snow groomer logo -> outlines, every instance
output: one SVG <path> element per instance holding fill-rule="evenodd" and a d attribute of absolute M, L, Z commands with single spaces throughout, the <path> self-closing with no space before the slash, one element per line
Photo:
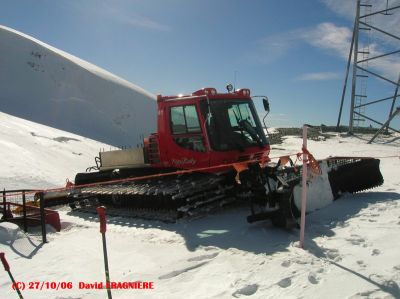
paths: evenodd
<path fill-rule="evenodd" d="M 196 161 L 194 158 L 189 158 L 191 159 L 184 157 L 183 158 L 179 160 L 175 159 L 172 159 L 172 164 L 179 167 L 179 166 L 188 165 L 195 165 Z"/>

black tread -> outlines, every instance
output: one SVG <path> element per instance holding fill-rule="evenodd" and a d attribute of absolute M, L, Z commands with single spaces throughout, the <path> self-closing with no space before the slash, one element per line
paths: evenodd
<path fill-rule="evenodd" d="M 301 178 L 302 170 L 301 166 L 276 169 L 267 167 L 263 171 L 263 176 L 277 180 L 277 176 L 286 183 L 282 191 L 266 196 L 264 182 L 257 180 L 261 170 L 256 167 L 250 167 L 249 171 L 241 173 L 240 178 L 244 183 L 237 185 L 234 178 L 236 174 L 234 171 L 222 174 L 202 173 L 194 173 L 179 175 L 170 175 L 163 177 L 146 180 L 107 184 L 103 183 L 92 186 L 76 186 L 69 200 L 82 209 L 89 210 L 91 206 L 105 205 L 113 209 L 115 214 L 151 219 L 176 218 L 195 215 L 201 211 L 206 212 L 231 202 L 240 197 L 253 204 L 263 206 L 269 204 L 278 205 L 279 211 L 254 213 L 248 218 L 251 222 L 269 218 L 277 225 L 286 227 L 293 226 L 295 218 L 299 216 L 299 212 L 293 203 L 292 192 L 294 185 L 298 184 Z M 328 159 L 328 164 L 331 170 L 328 174 L 333 194 L 335 199 L 345 192 L 353 193 L 379 186 L 383 183 L 383 178 L 379 169 L 379 160 L 371 158 L 349 158 L 337 157 Z M 125 170 L 124 173 L 117 173 L 109 172 L 79 175 L 79 184 L 90 183 L 134 175 L 130 170 Z"/>
<path fill-rule="evenodd" d="M 142 218 L 151 219 L 163 219 L 162 214 L 169 215 L 176 215 L 175 218 L 181 218 L 181 217 L 194 214 L 196 210 L 205 210 L 212 207 L 224 205 L 230 197 L 230 191 L 233 187 L 233 182 L 227 179 L 227 174 L 221 175 L 206 173 L 195 173 L 189 174 L 169 176 L 149 180 L 137 181 L 129 181 L 124 183 L 112 184 L 99 184 L 93 187 L 77 186 L 72 200 L 77 201 L 76 205 L 82 209 L 88 210 L 90 205 L 97 205 L 102 204 L 114 208 L 120 208 L 122 214 L 128 214 Z"/>
<path fill-rule="evenodd" d="M 354 161 L 347 161 L 350 163 L 341 163 L 344 159 L 331 160 L 330 163 L 336 163 L 337 166 L 333 166 L 333 169 L 328 173 L 330 183 L 334 197 L 337 198 L 344 192 L 354 193 L 370 189 L 382 185 L 384 181 L 379 168 L 380 159 L 366 158 L 364 159 L 357 159 Z"/>

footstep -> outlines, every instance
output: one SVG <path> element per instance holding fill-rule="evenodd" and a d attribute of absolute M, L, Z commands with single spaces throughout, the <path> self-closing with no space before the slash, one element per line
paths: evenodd
<path fill-rule="evenodd" d="M 378 249 L 375 249 L 373 250 L 371 255 L 374 256 L 378 255 L 382 252 Z"/>
<path fill-rule="evenodd" d="M 233 296 L 237 298 L 241 296 L 241 295 L 250 296 L 257 292 L 259 285 L 257 284 L 252 284 L 250 285 L 244 286 L 244 287 L 234 292 L 232 295 Z"/>
<path fill-rule="evenodd" d="M 315 273 L 311 272 L 310 272 L 308 276 L 308 278 L 309 282 L 313 284 L 317 284 L 319 283 L 319 279 L 317 277 Z"/>
<path fill-rule="evenodd" d="M 346 241 L 349 241 L 351 244 L 356 245 L 360 245 L 364 243 L 365 241 L 365 239 L 361 237 L 356 235 L 352 235 L 352 238 L 347 238 Z"/>
<path fill-rule="evenodd" d="M 336 249 L 327 249 L 326 251 L 326 255 L 328 258 L 333 260 L 337 262 L 342 260 L 342 259 L 338 250 Z"/>
<path fill-rule="evenodd" d="M 166 274 L 159 276 L 159 279 L 168 279 L 174 277 L 175 277 L 181 274 L 189 271 L 200 267 L 208 263 L 208 261 L 206 261 L 201 263 L 187 267 L 180 270 L 176 270 Z"/>
<path fill-rule="evenodd" d="M 292 278 L 289 277 L 285 278 L 279 281 L 278 284 L 280 287 L 285 288 L 289 287 L 291 284 L 291 279 Z"/>
<path fill-rule="evenodd" d="M 358 260 L 357 263 L 359 266 L 365 268 L 366 266 L 363 260 Z"/>
<path fill-rule="evenodd" d="M 217 252 L 215 253 L 214 253 L 206 255 L 202 255 L 195 257 L 190 258 L 186 261 L 200 261 L 212 259 L 216 257 L 219 253 Z"/>
<path fill-rule="evenodd" d="M 348 298 L 351 299 L 358 299 L 371 298 L 370 296 L 376 292 L 376 290 L 371 290 L 373 291 L 367 291 L 359 292 L 355 294 Z"/>

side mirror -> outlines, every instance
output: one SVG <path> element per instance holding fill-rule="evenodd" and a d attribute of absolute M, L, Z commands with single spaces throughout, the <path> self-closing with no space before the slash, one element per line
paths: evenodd
<path fill-rule="evenodd" d="M 263 98 L 263 105 L 266 112 L 270 112 L 270 106 L 269 102 L 267 98 Z"/>

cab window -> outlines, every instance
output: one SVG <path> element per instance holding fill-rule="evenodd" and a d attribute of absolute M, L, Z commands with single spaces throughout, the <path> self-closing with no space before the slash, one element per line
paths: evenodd
<path fill-rule="evenodd" d="M 180 134 L 197 133 L 201 132 L 199 121 L 195 105 L 186 105 L 188 106 L 182 106 L 172 107 L 171 110 L 172 134 Z"/>
<path fill-rule="evenodd" d="M 195 105 L 186 105 L 184 106 L 179 106 L 171 107 L 170 114 L 171 112 L 171 129 L 173 136 L 174 141 L 180 146 L 187 149 L 201 152 L 205 152 L 205 148 L 202 134 L 201 133 L 200 123 Z"/>

